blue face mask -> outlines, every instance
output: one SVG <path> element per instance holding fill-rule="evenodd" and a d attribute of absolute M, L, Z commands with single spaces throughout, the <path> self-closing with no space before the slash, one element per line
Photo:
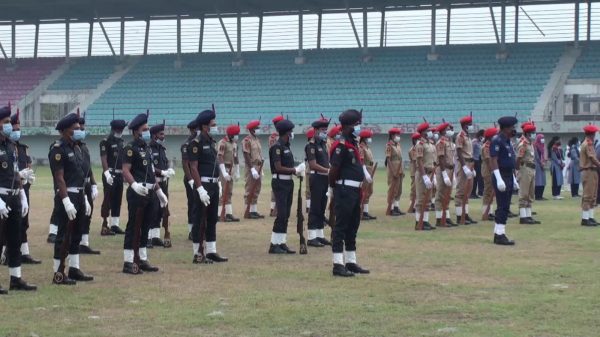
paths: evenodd
<path fill-rule="evenodd" d="M 82 141 L 85 137 L 85 131 L 81 130 L 74 130 L 73 136 L 73 140 L 76 141 Z"/>
<path fill-rule="evenodd" d="M 158 138 L 157 137 L 156 142 L 157 144 L 161 144 L 161 146 L 164 142 L 165 141 L 160 139 Z"/>
<path fill-rule="evenodd" d="M 327 134 L 326 132 L 323 132 L 319 133 L 319 139 L 322 140 L 326 140 L 327 138 Z"/>
<path fill-rule="evenodd" d="M 141 137 L 143 140 L 147 142 L 150 141 L 151 137 L 150 132 L 149 130 L 145 130 L 147 131 L 143 131 Z"/>
<path fill-rule="evenodd" d="M 3 124 L 3 128 L 2 130 L 5 135 L 9 137 L 12 132 L 13 128 L 12 129 L 12 125 L 9 121 L 9 123 Z"/>
<path fill-rule="evenodd" d="M 19 141 L 21 136 L 21 132 L 22 131 L 19 130 L 11 132 L 10 137 L 11 140 L 17 142 L 15 141 Z"/>
<path fill-rule="evenodd" d="M 353 135 L 356 137 L 358 137 L 360 133 L 361 129 L 361 126 L 360 125 L 356 125 L 354 126 Z"/>

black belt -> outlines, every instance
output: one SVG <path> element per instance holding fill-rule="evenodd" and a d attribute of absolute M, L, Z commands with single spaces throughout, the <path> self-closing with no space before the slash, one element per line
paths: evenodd
<path fill-rule="evenodd" d="M 585 168 L 581 168 L 580 171 L 584 171 L 589 170 L 595 171 L 597 169 L 594 167 L 589 167 Z"/>
<path fill-rule="evenodd" d="M 474 161 L 474 159 L 470 158 L 465 158 L 464 161 L 469 163 L 473 163 Z"/>
<path fill-rule="evenodd" d="M 430 174 L 434 172 L 434 168 L 424 168 L 424 170 L 426 174 Z"/>
<path fill-rule="evenodd" d="M 529 168 L 535 169 L 536 168 L 535 164 L 529 163 L 525 163 L 524 165 Z"/>
<path fill-rule="evenodd" d="M 447 165 L 446 164 L 445 169 L 450 170 L 454 170 L 454 165 Z"/>

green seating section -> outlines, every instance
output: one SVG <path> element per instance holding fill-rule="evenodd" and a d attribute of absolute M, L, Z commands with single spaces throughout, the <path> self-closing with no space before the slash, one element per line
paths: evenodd
<path fill-rule="evenodd" d="M 99 84 L 110 76 L 114 71 L 117 62 L 114 57 L 92 57 L 88 58 L 82 58 L 74 59 L 74 64 L 60 77 L 49 87 L 49 90 L 86 90 L 95 89 Z"/>
<path fill-rule="evenodd" d="M 600 79 L 600 41 L 593 41 L 588 43 L 583 44 L 583 50 L 575 65 L 570 74 L 570 78 L 575 79 Z"/>

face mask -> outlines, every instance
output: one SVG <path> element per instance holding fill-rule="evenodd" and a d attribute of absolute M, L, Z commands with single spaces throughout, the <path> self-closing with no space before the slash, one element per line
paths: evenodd
<path fill-rule="evenodd" d="M 514 137 L 515 137 L 517 133 L 517 131 L 513 129 L 512 131 L 511 129 L 511 135 L 509 136 Z"/>
<path fill-rule="evenodd" d="M 19 140 L 21 135 L 21 131 L 19 130 L 15 131 L 13 131 L 10 135 L 10 139 L 15 142 Z"/>
<path fill-rule="evenodd" d="M 370 144 L 371 142 L 372 144 L 372 139 L 371 138 L 367 138 L 366 141 L 366 142 Z"/>
<path fill-rule="evenodd" d="M 467 132 L 472 133 L 474 131 L 474 127 L 473 125 L 469 125 L 468 127 L 467 125 Z"/>
<path fill-rule="evenodd" d="M 339 135 L 337 135 L 333 138 L 336 140 L 340 140 L 341 139 L 341 135 L 337 134 Z"/>
<path fill-rule="evenodd" d="M 292 131 L 289 136 L 289 140 L 293 140 L 294 138 L 294 134 Z"/>
<path fill-rule="evenodd" d="M 114 135 L 115 138 L 122 138 L 122 133 L 119 133 L 115 132 Z"/>
<path fill-rule="evenodd" d="M 216 134 L 218 132 L 218 128 L 217 126 L 213 126 L 211 127 L 210 128 L 209 133 Z"/>
<path fill-rule="evenodd" d="M 201 130 L 197 130 L 196 132 L 196 136 L 200 136 L 201 134 Z"/>
<path fill-rule="evenodd" d="M 393 142 L 399 143 L 401 139 L 399 136 L 395 136 L 393 140 L 395 141 Z"/>
<path fill-rule="evenodd" d="M 434 135 L 433 133 L 433 138 L 436 142 L 439 138 L 439 134 L 435 133 Z"/>
<path fill-rule="evenodd" d="M 74 130 L 72 138 L 75 141 L 80 141 L 84 139 L 85 137 L 85 131 L 81 130 Z"/>
<path fill-rule="evenodd" d="M 236 136 L 233 136 L 232 140 L 233 138 L 233 141 L 238 141 L 238 137 L 239 139 L 238 135 L 234 135 Z"/>
<path fill-rule="evenodd" d="M 9 123 L 3 124 L 3 132 L 6 136 L 10 136 L 10 135 L 12 132 L 12 125 L 9 121 Z"/>
<path fill-rule="evenodd" d="M 151 139 L 150 131 L 148 130 L 144 131 L 143 130 L 141 137 L 143 140 L 147 142 L 148 141 Z"/>
<path fill-rule="evenodd" d="M 261 130 L 262 129 L 255 129 L 254 132 L 255 135 L 258 135 L 262 133 Z"/>
<path fill-rule="evenodd" d="M 162 144 L 160 145 L 164 144 L 164 140 L 158 139 L 157 137 L 156 142 L 158 144 Z"/>
<path fill-rule="evenodd" d="M 426 137 L 430 139 L 433 138 L 433 133 L 432 131 L 427 131 L 426 136 Z"/>
<path fill-rule="evenodd" d="M 319 139 L 322 140 L 326 140 L 327 137 L 327 133 L 326 132 L 323 132 L 319 133 Z"/>
<path fill-rule="evenodd" d="M 450 138 L 453 137 L 454 133 L 454 131 L 453 130 L 450 130 L 446 131 L 445 135 Z M 482 141 L 484 140 L 482 139 L 481 139 Z"/>
<path fill-rule="evenodd" d="M 536 133 L 532 133 L 530 136 L 530 139 L 534 140 L 536 137 Z"/>
<path fill-rule="evenodd" d="M 361 126 L 360 125 L 356 125 L 354 127 L 353 134 L 355 137 L 359 137 L 357 136 L 359 135 L 361 130 Z"/>
<path fill-rule="evenodd" d="M 541 144 L 545 144 L 545 139 L 543 138 L 541 139 L 540 140 Z"/>

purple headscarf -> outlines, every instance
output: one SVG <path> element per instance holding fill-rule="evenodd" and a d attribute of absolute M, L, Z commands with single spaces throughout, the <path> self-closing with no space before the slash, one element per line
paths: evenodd
<path fill-rule="evenodd" d="M 542 144 L 541 139 L 545 138 L 544 137 L 544 135 L 540 133 L 537 133 L 536 138 L 534 144 L 535 149 L 538 151 L 540 157 L 540 161 L 543 162 L 546 160 L 545 155 L 545 153 L 544 144 Z"/>

